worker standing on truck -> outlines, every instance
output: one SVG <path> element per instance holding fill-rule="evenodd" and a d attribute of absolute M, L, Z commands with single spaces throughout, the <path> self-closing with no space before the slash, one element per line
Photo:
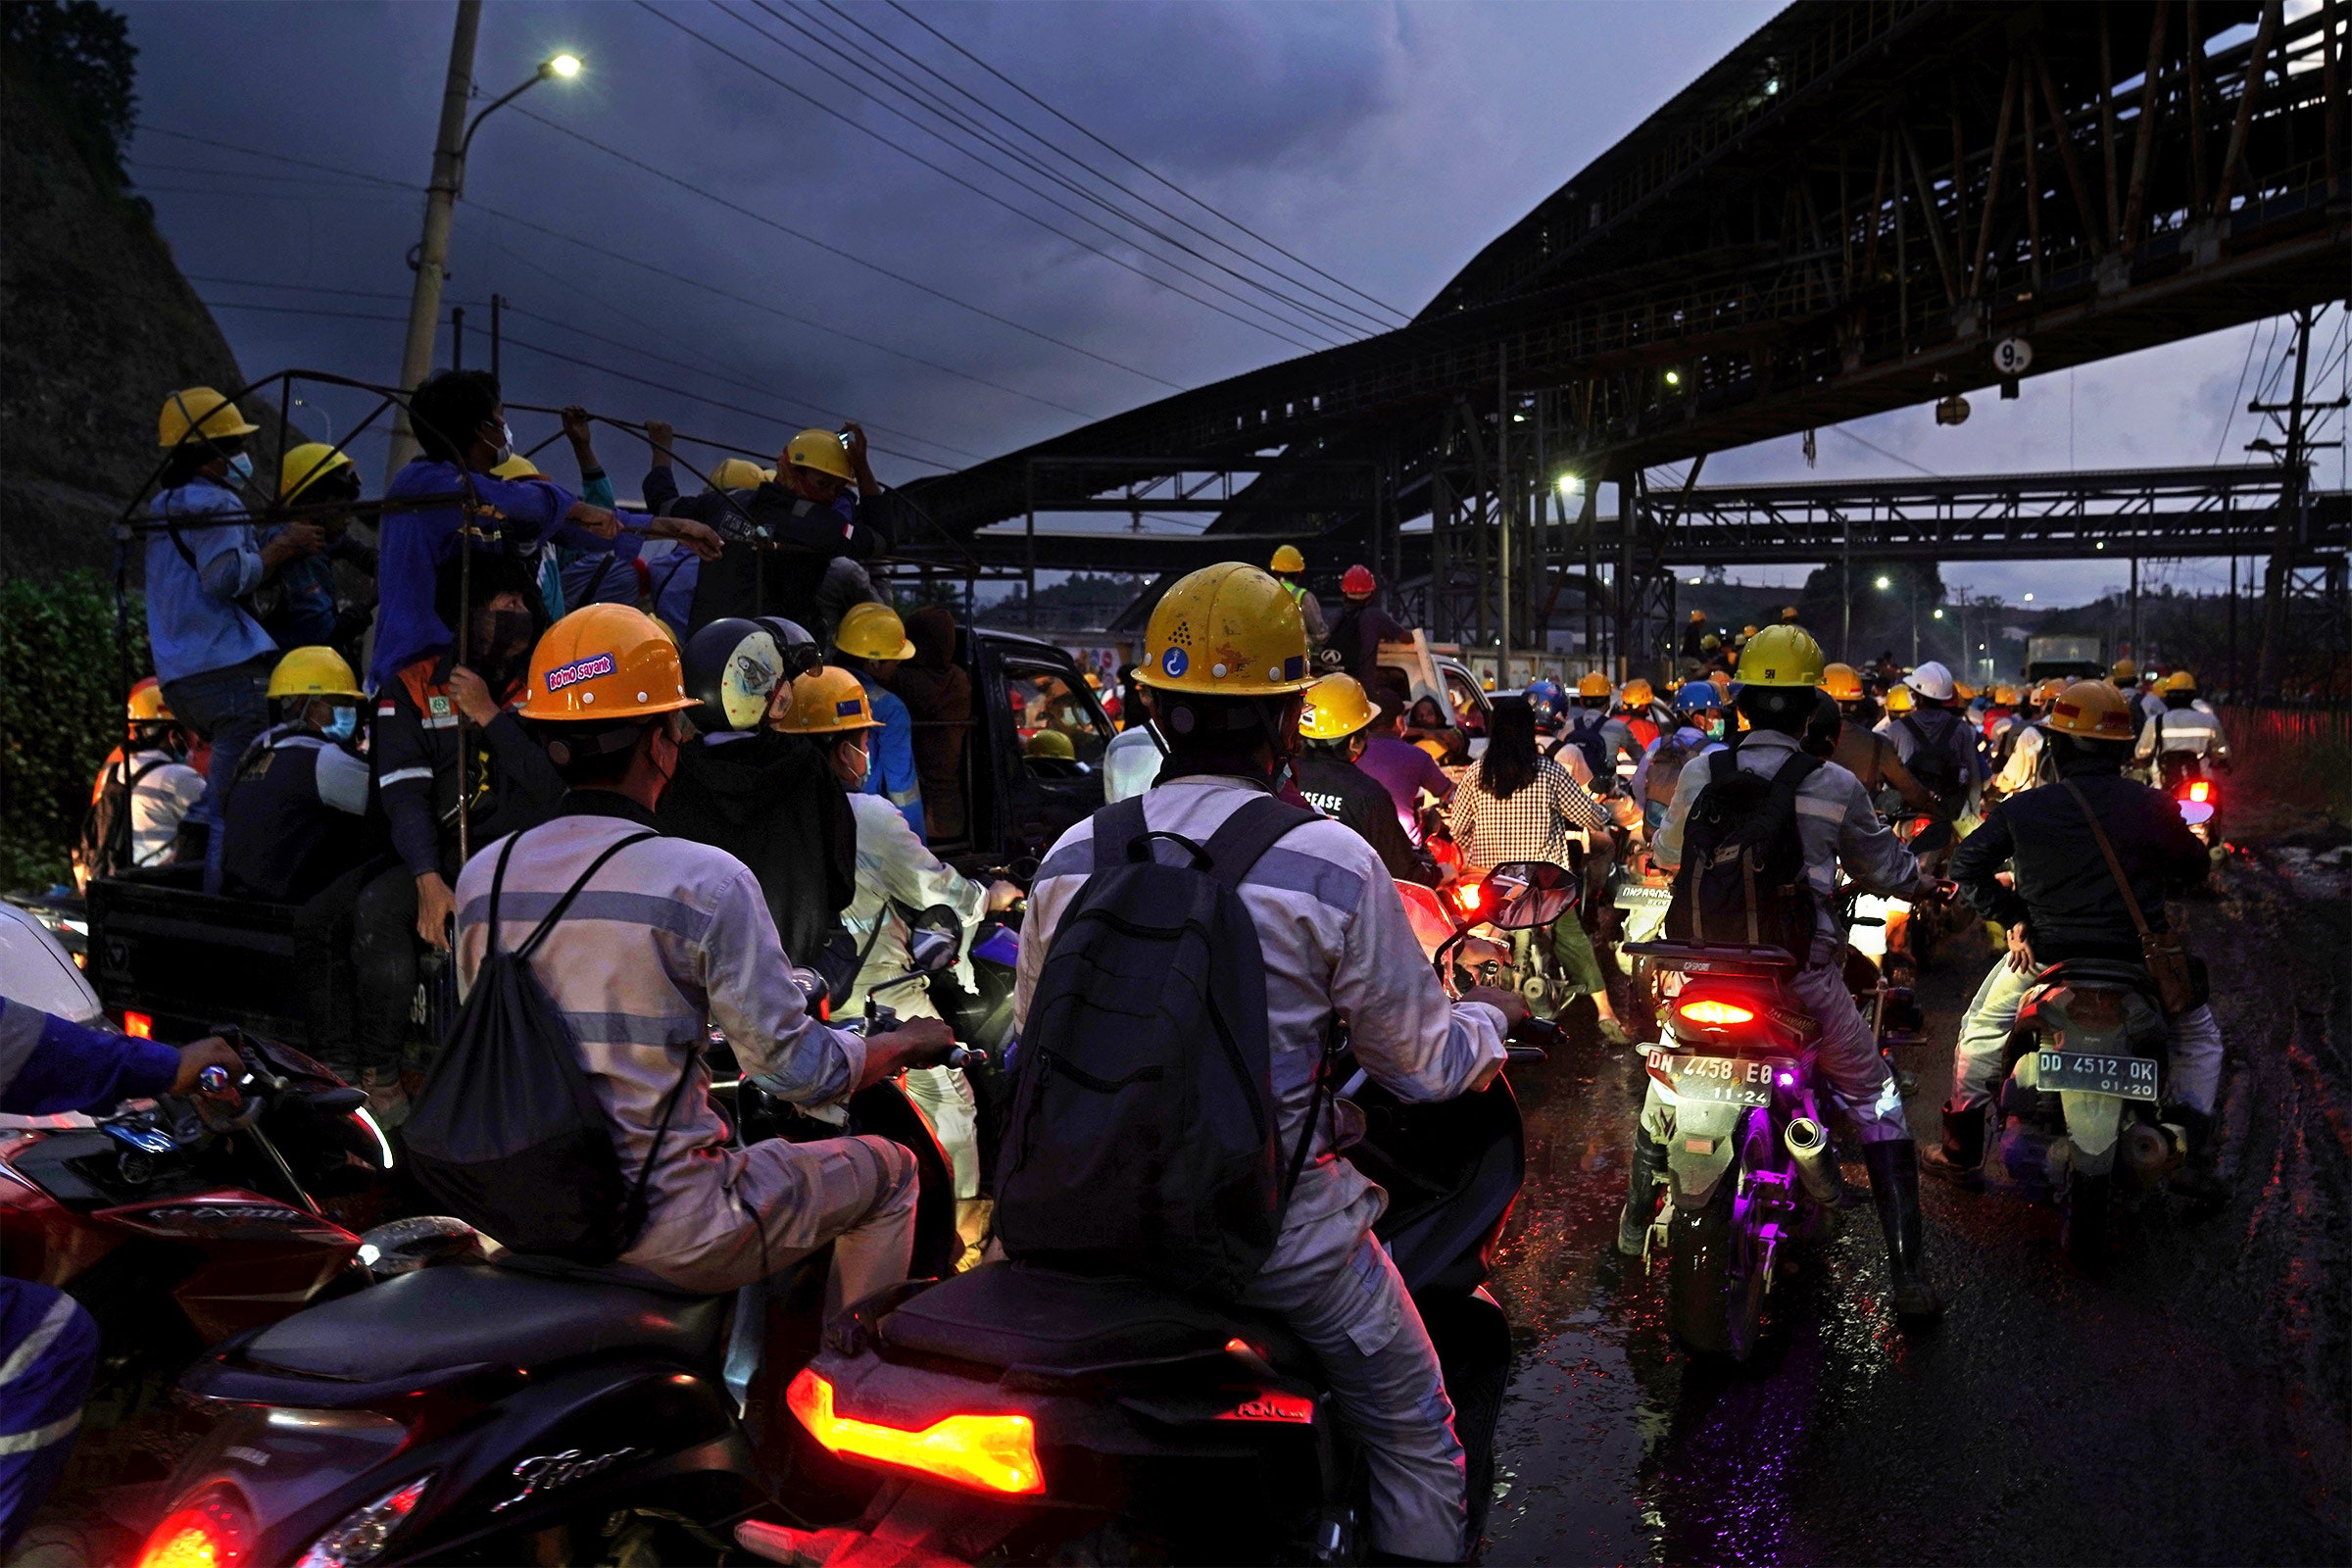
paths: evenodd
<path fill-rule="evenodd" d="M 319 551 L 289 563 L 276 574 L 276 605 L 264 609 L 264 624 L 282 648 L 328 646 L 340 651 L 359 642 L 372 616 L 372 602 L 347 604 L 337 585 L 335 566 L 342 564 L 371 584 L 376 569 L 377 552 L 350 531 L 353 516 L 347 509 L 357 503 L 363 490 L 357 469 L 348 456 L 327 443 L 304 443 L 286 452 L 280 463 L 278 496 L 281 503 L 303 509 L 305 518 L 324 531 Z M 260 536 L 265 548 L 284 527 L 266 529 Z"/>
<path fill-rule="evenodd" d="M 249 596 L 285 565 L 318 552 L 325 533 L 316 522 L 292 521 L 263 545 L 239 489 L 254 473 L 244 439 L 258 430 L 227 398 L 208 386 L 172 393 L 159 417 L 159 444 L 166 454 L 146 550 L 146 612 L 152 653 L 165 697 L 183 725 L 212 744 L 205 794 L 186 818 L 206 833 L 204 887 L 208 893 L 220 890 L 222 814 L 242 755 L 269 723 L 267 688 L 278 646 L 248 607 Z"/>
<path fill-rule="evenodd" d="M 1307 567 L 1302 555 L 1295 546 L 1283 545 L 1274 552 L 1270 564 L 1271 573 L 1299 607 L 1311 650 L 1321 649 L 1330 634 L 1319 600 L 1304 584 L 1303 575 Z"/>
<path fill-rule="evenodd" d="M 836 663 L 857 676 L 883 731 L 872 746 L 871 767 L 861 793 L 884 796 L 903 815 L 919 840 L 925 832 L 921 788 L 915 765 L 912 718 L 905 703 L 888 686 L 888 677 L 898 664 L 916 654 L 896 612 L 886 605 L 866 603 L 852 607 L 835 633 Z"/>
<path fill-rule="evenodd" d="M 171 863 L 180 823 L 206 791 L 205 777 L 186 762 L 186 738 L 165 701 L 158 681 L 150 675 L 133 684 L 125 706 L 129 755 L 120 746 L 106 760 L 93 786 L 90 806 L 72 857 L 76 887 L 83 891 L 95 877 L 114 875 L 128 867 L 150 867 Z"/>

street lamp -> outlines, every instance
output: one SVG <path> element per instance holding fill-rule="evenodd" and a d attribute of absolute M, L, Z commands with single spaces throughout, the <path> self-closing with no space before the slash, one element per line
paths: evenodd
<path fill-rule="evenodd" d="M 1881 575 L 1876 578 L 1875 585 L 1877 589 L 1884 591 L 1891 588 L 1891 579 L 1886 575 Z"/>
<path fill-rule="evenodd" d="M 1578 475 L 1571 472 L 1564 472 L 1558 478 L 1556 484 L 1557 493 L 1564 500 L 1574 499 L 1582 495 L 1584 488 L 1584 480 Z"/>
<path fill-rule="evenodd" d="M 1907 594 L 1909 605 L 1911 627 L 1911 663 L 1915 668 L 1919 661 L 1919 633 L 1916 593 L 1916 577 L 1907 580 Z M 1876 586 L 1883 591 L 1890 589 L 1893 585 L 1889 576 L 1882 575 L 1876 579 Z M 1936 612 L 1940 617 L 1940 610 Z"/>
<path fill-rule="evenodd" d="M 467 150 L 483 120 L 542 80 L 575 78 L 583 69 L 581 59 L 566 51 L 546 59 L 525 81 L 491 102 L 468 121 L 466 115 L 471 98 L 473 58 L 481 12 L 481 0 L 459 0 L 421 238 L 414 254 L 415 276 L 399 386 L 411 392 L 430 371 L 455 204 L 463 188 Z M 397 407 L 388 455 L 387 485 L 416 448 L 405 402 Z"/>

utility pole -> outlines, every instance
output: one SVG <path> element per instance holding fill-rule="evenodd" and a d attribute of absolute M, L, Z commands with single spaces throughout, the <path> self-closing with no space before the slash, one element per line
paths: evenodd
<path fill-rule="evenodd" d="M 462 155 L 482 0 L 459 0 L 421 236 L 414 264 L 415 277 L 398 387 L 411 392 L 431 369 L 454 209 L 462 172 Z M 416 444 L 405 403 L 396 406 L 386 474 L 386 485 L 412 456 Z"/>
<path fill-rule="evenodd" d="M 1510 411 L 1507 374 L 1507 346 L 1497 345 L 1498 403 L 1497 412 L 1495 510 L 1500 532 L 1498 559 L 1499 576 L 1497 599 L 1499 610 L 1499 633 L 1496 689 L 1508 689 L 1512 632 L 1512 600 L 1515 588 L 1512 570 L 1512 533 L 1513 494 L 1509 459 Z"/>
<path fill-rule="evenodd" d="M 2248 443 L 2248 450 L 2278 454 L 2282 465 L 2279 506 L 2272 555 L 2264 586 L 2264 620 L 2256 689 L 2259 698 L 2277 700 L 2283 676 L 2287 610 L 2296 559 L 2307 536 L 2305 510 L 2309 503 L 2310 435 L 2306 415 L 2313 410 L 2337 410 L 2346 406 L 2344 398 L 2317 405 L 2307 402 L 2310 338 L 2316 311 L 2310 307 L 2296 312 L 2295 369 L 2291 400 L 2284 404 L 2248 403 L 2249 412 L 2270 416 L 2286 415 L 2284 448 L 2262 437 Z"/>

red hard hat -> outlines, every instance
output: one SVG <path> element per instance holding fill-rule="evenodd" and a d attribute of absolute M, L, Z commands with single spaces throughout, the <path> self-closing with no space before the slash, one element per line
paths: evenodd
<path fill-rule="evenodd" d="M 1341 583 L 1343 595 L 1350 597 L 1368 597 L 1376 591 L 1377 585 L 1375 577 L 1368 567 L 1359 564 L 1351 566 L 1344 573 Z"/>

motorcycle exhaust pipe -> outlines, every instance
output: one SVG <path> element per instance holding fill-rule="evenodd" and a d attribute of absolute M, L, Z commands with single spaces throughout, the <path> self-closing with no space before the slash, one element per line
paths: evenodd
<path fill-rule="evenodd" d="M 1797 1174 L 1807 1194 L 1818 1202 L 1831 1205 L 1838 1200 L 1839 1180 L 1828 1135 L 1820 1123 L 1811 1118 L 1801 1116 L 1791 1120 L 1785 1133 L 1785 1146 L 1794 1161 Z"/>
<path fill-rule="evenodd" d="M 2126 1129 L 2121 1140 L 2120 1155 L 2127 1168 L 2141 1180 L 2153 1180 L 2165 1176 L 2181 1165 L 2185 1156 L 2185 1139 L 2181 1131 L 2170 1124 L 2134 1122 Z"/>

